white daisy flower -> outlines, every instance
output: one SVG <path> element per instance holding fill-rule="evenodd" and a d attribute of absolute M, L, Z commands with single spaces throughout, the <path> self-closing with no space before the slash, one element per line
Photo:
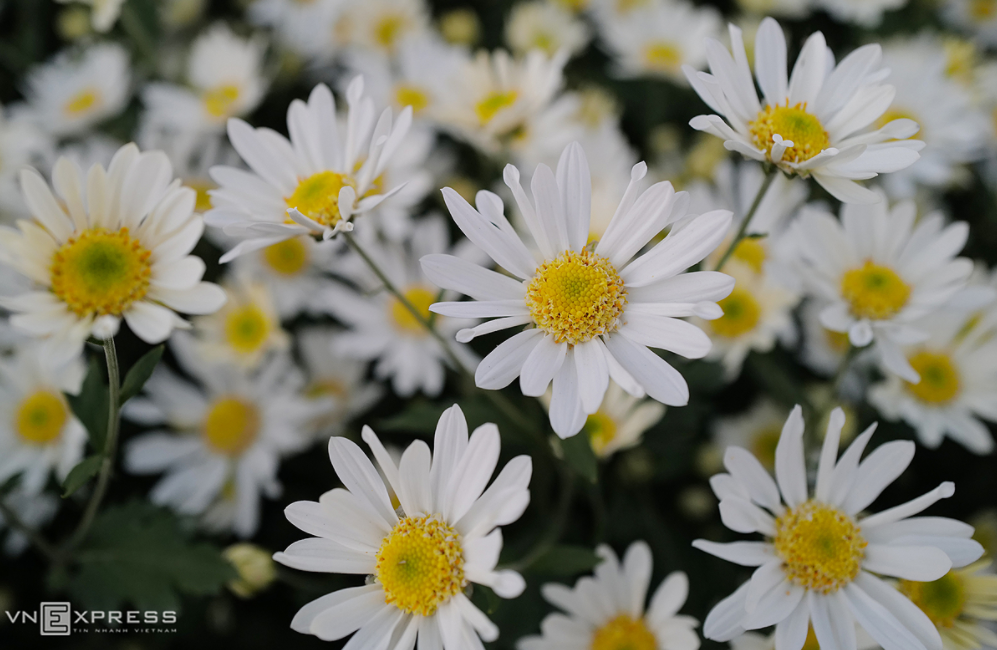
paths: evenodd
<path fill-rule="evenodd" d="M 438 395 L 444 387 L 445 369 L 452 363 L 445 349 L 395 296 L 385 290 L 377 278 L 355 258 L 353 266 L 360 270 L 351 277 L 360 288 L 359 292 L 339 283 L 328 286 L 320 298 L 327 306 L 328 311 L 350 329 L 336 337 L 333 349 L 342 356 L 376 362 L 372 371 L 378 379 L 391 381 L 392 388 L 397 395 L 408 398 L 418 391 L 430 396 Z M 399 244 L 364 244 L 365 251 L 425 320 L 431 318 L 430 307 L 437 299 L 439 291 L 433 284 L 431 273 L 420 267 L 419 260 L 428 255 L 441 254 L 449 250 L 465 258 L 458 250 L 450 249 L 446 225 L 440 217 L 422 220 L 406 247 Z M 473 321 L 444 317 L 435 318 L 435 329 L 449 340 L 461 329 L 474 325 Z M 472 365 L 478 360 L 467 349 L 454 350 L 468 364 Z M 345 274 L 349 269 L 342 264 L 340 271 Z M 460 260 L 464 264 L 473 265 L 472 261 Z"/>
<path fill-rule="evenodd" d="M 677 614 L 687 598 L 689 585 L 687 575 L 679 571 L 669 574 L 656 590 L 645 610 L 648 588 L 652 575 L 652 553 L 646 542 L 636 541 L 630 545 L 621 563 L 610 547 L 602 545 L 595 551 L 603 560 L 595 570 L 594 576 L 581 578 L 572 588 L 559 584 L 544 584 L 542 594 L 547 601 L 565 611 L 547 616 L 541 624 L 542 636 L 525 637 L 517 645 L 518 650 L 613 650 L 626 648 L 633 650 L 696 650 L 701 643 L 694 629 L 699 624 L 693 617 Z"/>
<path fill-rule="evenodd" d="M 228 118 L 248 115 L 263 98 L 267 84 L 261 72 L 265 43 L 260 37 L 244 39 L 234 34 L 227 25 L 221 23 L 213 26 L 195 40 L 191 46 L 186 68 L 185 79 L 189 86 L 160 82 L 150 83 L 143 91 L 143 101 L 147 109 L 143 119 L 153 127 L 165 127 L 178 131 L 223 131 Z"/>
<path fill-rule="evenodd" d="M 356 444 L 340 436 L 329 439 L 330 462 L 345 487 L 326 492 L 318 502 L 295 502 L 284 510 L 290 522 L 313 537 L 295 542 L 273 559 L 295 569 L 371 576 L 365 585 L 333 592 L 302 607 L 291 622 L 292 630 L 336 641 L 356 633 L 350 643 L 355 647 L 419 647 L 446 650 L 482 649 L 481 641 L 495 641 L 500 630 L 464 594 L 472 582 L 490 587 L 502 599 L 520 596 L 526 584 L 517 572 L 495 569 L 502 546 L 500 527 L 518 519 L 528 504 L 532 464 L 529 456 L 514 457 L 485 490 L 499 459 L 500 437 L 495 424 L 482 424 L 470 437 L 462 411 L 455 405 L 443 413 L 436 430 L 434 452 L 421 440 L 411 443 L 396 466 L 373 431 L 365 426 L 363 435 L 398 498 L 401 508 L 396 512 L 376 469 Z"/>
<path fill-rule="evenodd" d="M 4 495 L 4 503 L 15 513 L 22 523 L 34 530 L 39 530 L 54 518 L 60 504 L 60 499 L 52 495 L 44 493 L 34 494 L 27 492 L 21 487 L 16 487 Z M 29 538 L 19 530 L 8 528 L 3 548 L 5 553 L 9 556 L 18 556 L 31 544 Z M 3 514 L 0 512 L 0 533 L 4 531 L 5 525 Z"/>
<path fill-rule="evenodd" d="M 945 225 L 942 216 L 937 213 L 926 216 L 915 223 L 916 207 L 912 201 L 900 202 L 891 207 L 884 199 L 873 205 L 843 205 L 840 222 L 827 212 L 807 211 L 794 225 L 804 282 L 824 305 L 820 315 L 821 324 L 834 332 L 847 332 L 852 346 L 864 347 L 875 341 L 882 365 L 907 381 L 918 382 L 919 375 L 903 355 L 900 347 L 922 341 L 928 335 L 915 324 L 918 319 L 939 308 L 965 284 L 974 267 L 968 258 L 955 257 L 965 244 L 969 230 L 965 221 Z"/>
<path fill-rule="evenodd" d="M 79 3 L 89 5 L 91 10 L 91 21 L 92 27 L 96 32 L 103 33 L 109 32 L 119 18 L 122 6 L 126 0 L 57 0 L 60 4 Z"/>
<path fill-rule="evenodd" d="M 924 612 L 939 631 L 945 650 L 978 650 L 984 647 L 997 647 L 997 635 L 992 628 L 997 618 L 997 576 L 990 570 L 991 560 L 985 559 L 961 569 L 953 569 L 940 579 L 928 583 L 900 580 L 899 590 Z"/>
<path fill-rule="evenodd" d="M 662 77 L 682 85 L 686 83 L 682 70 L 684 65 L 699 69 L 707 62 L 706 39 L 719 37 L 722 29 L 721 14 L 711 7 L 696 7 L 681 0 L 660 0 L 634 10 L 621 17 L 599 22 L 600 35 L 613 57 L 615 76 L 627 78 L 642 76 Z"/>
<path fill-rule="evenodd" d="M 367 49 L 385 56 L 394 55 L 401 44 L 408 40 L 427 37 L 429 29 L 429 11 L 424 0 L 365 0 L 364 2 L 344 3 L 343 8 L 333 28 L 334 37 L 339 47 L 355 47 Z"/>
<path fill-rule="evenodd" d="M 42 492 L 52 475 L 60 484 L 82 457 L 87 438 L 86 430 L 73 413 L 63 393 L 78 393 L 85 371 L 85 366 L 81 358 L 77 357 L 68 362 L 54 360 L 40 350 L 38 344 L 27 343 L 17 348 L 12 356 L 0 359 L 0 485 L 16 474 L 21 476 L 19 487 L 26 495 L 35 496 Z"/>
<path fill-rule="evenodd" d="M 915 444 L 909 441 L 886 442 L 859 462 L 876 425 L 863 432 L 838 460 L 839 435 L 846 418 L 839 408 L 832 412 L 820 456 L 814 492 L 809 490 L 804 456 L 802 408 L 796 406 L 785 423 L 775 453 L 775 480 L 747 450 L 729 446 L 723 459 L 729 474 L 714 475 L 710 483 L 720 501 L 721 518 L 727 527 L 741 533 L 762 533 L 767 541 L 719 543 L 696 539 L 693 546 L 741 566 L 757 567 L 751 579 L 713 608 L 703 625 L 706 638 L 725 642 L 747 631 L 775 625 L 778 650 L 801 650 L 811 624 L 821 648 L 856 648 L 856 622 L 886 650 L 942 650 L 942 641 L 930 620 L 914 604 L 878 575 L 921 581 L 937 580 L 954 567 L 966 566 L 980 557 L 984 549 L 971 538 L 973 527 L 949 518 L 913 517 L 937 501 L 953 495 L 954 485 L 948 481 L 914 500 L 869 516 L 859 516 L 913 459 Z"/>
<path fill-rule="evenodd" d="M 27 104 L 24 115 L 46 132 L 59 136 L 80 134 L 103 120 L 116 116 L 125 108 L 130 96 L 131 73 L 128 52 L 120 46 L 110 43 L 98 43 L 78 52 L 64 51 L 49 62 L 33 69 L 26 76 L 24 89 Z"/>
<path fill-rule="evenodd" d="M 598 458 L 606 459 L 618 452 L 633 448 L 641 444 L 645 432 L 659 422 L 666 412 L 666 406 L 649 399 L 642 399 L 629 394 L 621 387 L 611 380 L 599 409 L 595 413 L 588 415 L 581 433 L 588 436 L 593 450 Z M 549 393 L 544 397 L 549 406 Z"/>
<path fill-rule="evenodd" d="M 882 23 L 884 13 L 900 9 L 908 5 L 908 0 L 865 0 L 861 2 L 856 2 L 849 0 L 813 0 L 816 7 L 824 10 L 838 22 L 854 24 L 866 29 L 874 29 Z"/>
<path fill-rule="evenodd" d="M 548 0 L 534 0 L 519 3 L 514 6 L 505 26 L 505 41 L 516 55 L 524 55 L 534 49 L 542 50 L 549 56 L 553 56 L 563 48 L 572 57 L 581 52 L 589 43 L 591 36 L 587 25 L 570 11 Z"/>
<path fill-rule="evenodd" d="M 285 356 L 274 357 L 252 375 L 231 366 L 205 363 L 185 335 L 175 338 L 172 348 L 185 370 L 202 385 L 197 387 L 159 366 L 145 386 L 145 396 L 132 399 L 124 408 L 124 415 L 135 422 L 159 428 L 131 439 L 125 446 L 124 465 L 133 474 L 166 474 L 149 493 L 153 503 L 170 507 L 183 515 L 202 516 L 202 523 L 212 530 L 229 530 L 242 537 L 252 536 L 258 526 L 261 495 L 276 499 L 282 490 L 276 476 L 281 458 L 306 447 L 313 439 L 312 422 L 331 405 L 326 401 L 309 400 L 302 394 L 303 378 Z"/>
<path fill-rule="evenodd" d="M 497 347 L 477 367 L 475 384 L 484 389 L 502 389 L 519 376 L 523 395 L 541 396 L 553 380 L 550 420 L 556 433 L 564 438 L 580 431 L 588 414 L 597 412 L 611 378 L 635 396 L 647 394 L 666 405 L 685 405 L 689 389 L 681 374 L 647 347 L 661 348 L 689 358 L 701 358 L 710 351 L 710 339 L 697 327 L 678 319 L 694 315 L 712 319 L 723 315 L 716 303 L 732 291 L 733 278 L 714 272 L 681 273 L 711 252 L 724 237 L 731 221 L 730 211 L 716 211 L 686 219 L 687 193 L 675 193 L 669 182 L 657 183 L 641 194 L 638 188 L 647 168 L 643 162 L 633 167 L 630 184 L 609 227 L 597 245 L 587 246 L 590 216 L 591 183 L 587 160 L 577 142 L 565 149 L 555 173 L 545 165 L 539 165 L 532 179 L 532 202 L 519 183 L 519 170 L 508 164 L 503 175 L 527 223 L 538 253 L 532 254 L 505 218 L 501 198 L 489 192 L 478 192 L 475 210 L 450 187 L 443 190 L 445 201 L 459 229 L 510 275 L 502 275 L 443 254 L 423 258 L 423 269 L 434 284 L 469 295 L 474 301 L 436 303 L 430 311 L 457 318 L 496 318 L 457 335 L 462 343 L 482 334 L 524 325 L 531 325 Z M 673 227 L 668 236 L 643 255 L 636 255 L 659 231 L 682 220 L 682 227 Z"/>
<path fill-rule="evenodd" d="M 364 96 L 363 77 L 356 77 L 347 89 L 348 112 L 345 133 L 340 132 L 336 118 L 335 101 L 328 87 L 321 83 L 312 90 L 307 103 L 294 99 L 288 110 L 289 140 L 267 128 L 253 128 L 241 120 L 233 118 L 228 123 L 228 133 L 232 144 L 253 172 L 230 167 L 214 167 L 210 173 L 220 188 L 210 192 L 213 208 L 205 217 L 207 224 L 222 228 L 226 235 L 241 238 L 242 242 L 222 256 L 221 261 L 226 262 L 240 255 L 304 234 L 329 239 L 341 230 L 351 230 L 353 216 L 369 211 L 400 190 L 401 185 L 390 189 L 381 186 L 378 180 L 402 142 L 411 122 L 411 108 L 404 108 L 393 125 L 391 108 L 385 109 L 375 123 L 376 114 L 373 102 Z"/>
<path fill-rule="evenodd" d="M 195 345 L 204 359 L 214 363 L 229 363 L 245 369 L 255 368 L 273 352 L 287 350 L 291 339 L 281 326 L 279 314 L 275 305 L 275 297 L 266 284 L 237 273 L 222 283 L 227 299 L 224 306 L 214 314 L 197 318 L 194 322 Z"/>
<path fill-rule="evenodd" d="M 997 45 L 997 0 L 947 0 L 941 4 L 941 14 L 946 22 L 972 34 L 979 43 L 990 46 Z"/>
<path fill-rule="evenodd" d="M 997 422 L 997 342 L 986 328 L 972 326 L 977 317 L 947 310 L 930 314 L 915 325 L 929 336 L 923 342 L 903 348 L 901 352 L 920 377 L 920 381 L 911 382 L 894 375 L 888 375 L 885 381 L 870 387 L 868 400 L 889 420 L 902 419 L 915 429 L 921 442 L 929 448 L 937 448 L 947 435 L 976 454 L 988 454 L 994 449 L 994 440 L 987 426 L 980 418 Z"/>
<path fill-rule="evenodd" d="M 907 119 L 894 120 L 872 132 L 866 129 L 888 110 L 896 90 L 881 83 L 886 71 L 879 67 L 882 52 L 878 44 L 863 45 L 835 65 L 820 31 L 809 37 L 787 81 L 786 39 L 777 21 L 765 18 L 757 32 L 754 50 L 756 75 L 764 97 L 764 104 L 759 102 L 739 27 L 729 25 L 733 56 L 717 40 L 707 40 L 707 54 L 712 74 L 701 73 L 688 66 L 683 68 L 695 91 L 718 115 L 699 115 L 689 123 L 692 127 L 724 139 L 726 148 L 753 159 L 774 164 L 787 173 L 811 176 L 831 194 L 843 202 L 874 202 L 877 195 L 855 182 L 902 169 L 916 161 L 924 142 L 895 139 L 911 137 L 917 130 L 917 123 Z"/>
<path fill-rule="evenodd" d="M 312 0 L 303 2 L 299 0 L 253 0 L 247 9 L 247 17 L 253 24 L 271 27 L 276 41 L 283 48 L 308 60 L 314 60 L 327 57 L 335 50 L 334 29 L 337 19 L 343 9 L 344 3 L 334 0 Z"/>
<path fill-rule="evenodd" d="M 190 327 L 174 310 L 201 315 L 216 311 L 226 299 L 219 286 L 201 281 L 206 266 L 199 258 L 189 255 L 205 228 L 200 216 L 194 214 L 195 192 L 172 180 L 171 164 L 162 152 L 141 153 L 133 143 L 119 149 L 107 170 L 96 164 L 86 174 L 66 157 L 60 158 L 52 172 L 55 195 L 39 173 L 29 168 L 21 172 L 21 188 L 34 219 L 17 221 L 18 231 L 5 227 L 0 233 L 0 259 L 35 282 L 37 290 L 3 299 L 0 304 L 15 313 L 10 322 L 26 332 L 46 340 L 52 353 L 63 360 L 78 355 L 90 334 L 102 340 L 116 335 L 122 317 L 137 336 L 150 344 L 164 341 L 174 328 Z"/>

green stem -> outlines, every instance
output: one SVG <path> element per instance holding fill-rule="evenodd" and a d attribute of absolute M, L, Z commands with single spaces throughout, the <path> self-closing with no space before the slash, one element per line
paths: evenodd
<path fill-rule="evenodd" d="M 777 167 L 771 166 L 766 173 L 766 175 L 747 213 L 744 217 L 736 234 L 734 239 L 724 253 L 714 270 L 720 272 L 734 252 L 739 243 L 743 240 L 747 233 L 750 224 L 763 198 L 779 171 Z"/>
<path fill-rule="evenodd" d="M 140 53 L 150 66 L 155 67 L 158 56 L 152 36 L 148 31 L 134 8 L 133 3 L 127 1 L 122 4 L 119 22 L 124 30 L 135 44 Z"/>
<path fill-rule="evenodd" d="M 33 545 L 50 560 L 54 558 L 57 554 L 56 548 L 43 537 L 40 533 L 29 526 L 18 516 L 19 515 L 0 498 L 0 515 L 2 515 L 7 525 L 12 529 L 24 534 Z"/>
<path fill-rule="evenodd" d="M 107 432 L 97 484 L 77 527 L 60 551 L 60 556 L 64 558 L 85 539 L 106 494 L 115 459 L 118 440 L 120 413 L 120 374 L 114 339 L 110 338 L 102 341 L 107 364 L 109 384 L 109 407 Z"/>

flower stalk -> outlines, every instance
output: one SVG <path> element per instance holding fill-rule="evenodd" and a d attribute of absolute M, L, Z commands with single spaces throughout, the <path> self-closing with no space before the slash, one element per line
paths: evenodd
<path fill-rule="evenodd" d="M 769 164 L 764 179 L 756 194 L 748 211 L 742 220 L 738 230 L 733 240 L 723 254 L 714 270 L 721 271 L 736 249 L 738 245 L 746 236 L 751 222 L 755 215 L 762 200 L 775 178 L 779 168 Z"/>

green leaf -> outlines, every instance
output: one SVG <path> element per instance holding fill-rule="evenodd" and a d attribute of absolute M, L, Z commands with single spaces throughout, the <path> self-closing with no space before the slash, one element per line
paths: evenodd
<path fill-rule="evenodd" d="M 598 479 L 598 462 L 587 434 L 584 430 L 576 435 L 561 441 L 565 461 L 577 474 L 592 483 L 596 483 Z"/>
<path fill-rule="evenodd" d="M 80 569 L 70 578 L 69 591 L 79 602 L 92 609 L 114 609 L 125 603 L 130 603 L 141 609 L 178 609 L 181 595 L 216 595 L 227 582 L 236 577 L 235 569 L 223 558 L 220 549 L 208 543 L 191 541 L 181 527 L 178 519 L 170 512 L 142 502 L 134 502 L 109 508 L 98 516 L 87 540 L 76 555 Z"/>
<path fill-rule="evenodd" d="M 109 391 L 104 379 L 101 361 L 94 357 L 90 362 L 88 371 L 78 395 L 67 395 L 67 399 L 73 412 L 88 431 L 90 442 L 94 450 L 100 452 L 104 452 L 109 406 Z"/>
<path fill-rule="evenodd" d="M 601 562 L 601 558 L 591 549 L 586 547 L 565 545 L 556 545 L 541 556 L 529 567 L 530 572 L 553 576 L 571 576 L 590 571 Z"/>
<path fill-rule="evenodd" d="M 132 366 L 126 375 L 122 384 L 120 394 L 120 406 L 140 392 L 146 382 L 161 359 L 164 351 L 164 345 L 159 345 L 145 354 Z"/>
<path fill-rule="evenodd" d="M 62 497 L 67 498 L 99 472 L 103 457 L 102 455 L 93 455 L 86 458 L 74 467 L 70 472 L 62 485 L 63 491 Z"/>

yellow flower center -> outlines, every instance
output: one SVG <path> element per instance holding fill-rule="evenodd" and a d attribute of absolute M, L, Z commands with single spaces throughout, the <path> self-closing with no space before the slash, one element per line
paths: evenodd
<path fill-rule="evenodd" d="M 827 343 L 832 349 L 838 352 L 846 352 L 851 345 L 849 336 L 847 332 L 837 332 L 823 328 Z"/>
<path fill-rule="evenodd" d="M 853 317 L 876 320 L 890 319 L 904 307 L 912 290 L 895 271 L 888 267 L 882 266 L 867 260 L 861 267 L 847 271 L 842 277 L 841 290 L 843 296 L 850 306 Z"/>
<path fill-rule="evenodd" d="M 390 315 L 395 326 L 401 331 L 411 333 L 426 334 L 425 327 L 398 298 L 392 298 L 389 303 Z M 403 294 L 406 299 L 424 319 L 429 319 L 431 315 L 429 308 L 436 300 L 436 293 L 425 287 L 415 286 L 407 289 Z"/>
<path fill-rule="evenodd" d="M 67 116 L 74 117 L 98 107 L 101 102 L 101 97 L 98 89 L 88 88 L 75 93 L 64 106 L 64 111 Z"/>
<path fill-rule="evenodd" d="M 974 76 L 974 72 L 978 64 L 979 56 L 975 44 L 971 41 L 952 37 L 945 40 L 944 47 L 946 55 L 946 66 L 945 71 L 948 76 L 964 83 L 972 83 Z"/>
<path fill-rule="evenodd" d="M 782 160 L 795 163 L 805 162 L 830 146 L 829 136 L 817 117 L 807 112 L 805 103 L 789 107 L 787 99 L 787 106 L 768 106 L 763 109 L 755 120 L 749 123 L 749 129 L 754 139 L 754 144 L 760 149 L 770 154 L 774 143 L 773 136 L 778 134 L 785 140 L 792 141 L 794 145 L 783 152 Z"/>
<path fill-rule="evenodd" d="M 757 300 L 748 290 L 735 287 L 729 296 L 718 303 L 723 311 L 723 316 L 710 322 L 710 327 L 717 335 L 730 338 L 735 338 L 751 331 L 757 326 L 761 315 L 761 308 Z"/>
<path fill-rule="evenodd" d="M 597 456 L 602 456 L 608 445 L 616 438 L 617 432 L 617 424 L 611 417 L 601 411 L 597 412 L 588 416 L 583 429 L 589 437 L 590 443 Z"/>
<path fill-rule="evenodd" d="M 644 48 L 644 61 L 648 68 L 659 71 L 668 72 L 672 72 L 679 69 L 682 63 L 682 52 L 674 43 L 663 41 L 649 43 Z"/>
<path fill-rule="evenodd" d="M 430 103 L 429 95 L 423 90 L 415 85 L 405 84 L 399 84 L 395 90 L 395 96 L 397 104 L 402 107 L 411 106 L 414 113 L 419 113 L 427 108 Z"/>
<path fill-rule="evenodd" d="M 526 303 L 537 326 L 554 337 L 555 342 L 582 343 L 615 330 L 619 325 L 627 300 L 627 293 L 622 279 L 608 260 L 586 250 L 580 252 L 566 251 L 553 260 L 545 262 L 538 268 L 527 289 Z"/>
<path fill-rule="evenodd" d="M 826 594 L 832 593 L 851 582 L 858 575 L 867 543 L 862 536 L 860 528 L 849 515 L 833 507 L 813 500 L 808 501 L 789 510 L 776 519 L 776 532 L 774 544 L 777 553 L 784 562 L 783 568 L 789 580 L 797 585 Z"/>
<path fill-rule="evenodd" d="M 475 111 L 482 125 L 486 124 L 492 120 L 498 112 L 513 105 L 517 101 L 518 93 L 514 90 L 507 91 L 495 91 L 489 94 L 475 105 Z"/>
<path fill-rule="evenodd" d="M 900 119 L 909 119 L 914 121 L 921 125 L 921 121 L 913 114 L 901 108 L 890 108 L 875 122 L 874 126 L 878 129 L 895 120 Z M 918 132 L 906 138 L 911 139 L 915 137 L 923 138 L 923 124 Z"/>
<path fill-rule="evenodd" d="M 213 208 L 209 191 L 217 188 L 213 182 L 208 179 L 190 179 L 185 182 L 186 186 L 194 190 L 196 194 L 195 211 L 200 212 L 205 212 Z"/>
<path fill-rule="evenodd" d="M 229 396 L 217 399 L 211 406 L 205 419 L 203 432 L 207 445 L 217 453 L 232 457 L 238 456 L 251 446 L 257 437 L 260 426 L 260 415 L 257 407 L 241 398 Z"/>
<path fill-rule="evenodd" d="M 981 21 L 990 19 L 997 15 L 997 1 L 993 0 L 970 0 L 969 5 L 969 14 L 974 18 Z"/>
<path fill-rule="evenodd" d="M 25 442 L 36 445 L 46 445 L 58 439 L 69 416 L 65 402 L 61 395 L 53 391 L 40 390 L 23 399 L 17 409 L 15 419 L 15 430 Z"/>
<path fill-rule="evenodd" d="M 408 21 L 404 15 L 392 13 L 389 13 L 382 16 L 375 22 L 373 30 L 374 41 L 379 45 L 387 49 L 393 49 L 404 31 L 407 27 Z"/>
<path fill-rule="evenodd" d="M 761 273 L 767 256 L 766 248 L 759 238 L 746 238 L 741 240 L 733 251 L 732 256 L 736 259 L 744 263 L 757 273 Z"/>
<path fill-rule="evenodd" d="M 347 186 L 356 187 L 355 181 L 349 176 L 330 171 L 323 171 L 301 180 L 291 196 L 284 198 L 288 208 L 296 208 L 304 215 L 324 226 L 333 227 L 340 221 L 341 217 L 338 202 L 340 190 Z"/>
<path fill-rule="evenodd" d="M 318 399 L 324 397 L 334 397 L 341 398 L 349 395 L 349 390 L 346 383 L 340 380 L 328 378 L 319 380 L 312 383 L 305 389 L 305 396 L 312 399 Z"/>
<path fill-rule="evenodd" d="M 131 238 L 127 228 L 111 232 L 98 227 L 74 235 L 53 254 L 51 270 L 51 290 L 63 301 L 71 311 L 80 316 L 113 314 L 120 315 L 134 302 L 143 298 L 147 294 L 151 274 L 150 253 L 137 240 Z"/>
<path fill-rule="evenodd" d="M 555 53 L 559 45 L 554 35 L 548 32 L 540 31 L 536 31 L 532 37 L 531 47 L 535 49 L 539 49 L 549 54 Z"/>
<path fill-rule="evenodd" d="M 437 515 L 402 518 L 381 544 L 376 557 L 376 577 L 383 587 L 386 603 L 393 604 L 405 613 L 432 616 L 439 606 L 462 591 L 467 583 L 464 574 L 462 549 L 458 533 Z"/>
<path fill-rule="evenodd" d="M 899 586 L 900 591 L 922 610 L 937 627 L 949 628 L 953 627 L 965 608 L 967 601 L 966 587 L 961 577 L 955 571 L 951 571 L 939 579 L 931 582 L 915 582 L 901 579 Z"/>
<path fill-rule="evenodd" d="M 908 390 L 920 401 L 931 404 L 944 404 L 955 398 L 959 394 L 961 384 L 959 370 L 948 354 L 941 352 L 933 352 L 924 350 L 917 353 L 908 359 L 910 363 L 920 376 L 920 381 L 916 383 L 905 382 Z"/>
<path fill-rule="evenodd" d="M 264 248 L 263 258 L 266 263 L 275 273 L 286 276 L 294 276 L 302 272 L 308 265 L 310 257 L 308 247 L 303 235 L 282 241 Z"/>
<path fill-rule="evenodd" d="M 781 427 L 777 425 L 762 428 L 753 434 L 750 441 L 750 449 L 752 453 L 760 462 L 764 467 L 770 471 L 774 471 L 775 465 L 775 453 L 781 434 Z"/>
<path fill-rule="evenodd" d="M 654 650 L 658 647 L 656 638 L 648 628 L 642 619 L 636 620 L 625 614 L 620 614 L 595 631 L 592 640 L 590 650 Z"/>
<path fill-rule="evenodd" d="M 230 114 L 233 104 L 238 100 L 240 93 L 238 86 L 230 84 L 223 84 L 204 92 L 202 99 L 204 103 L 205 109 L 209 115 L 218 118 L 226 117 Z"/>
<path fill-rule="evenodd" d="M 247 304 L 230 311 L 226 318 L 225 325 L 225 334 L 227 342 L 232 348 L 241 353 L 248 354 L 252 353 L 259 349 L 267 339 L 271 330 L 270 320 L 261 308 L 254 304 Z"/>

